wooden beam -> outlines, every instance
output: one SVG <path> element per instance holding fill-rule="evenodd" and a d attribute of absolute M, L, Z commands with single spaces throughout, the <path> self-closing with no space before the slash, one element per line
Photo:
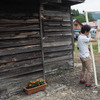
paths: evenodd
<path fill-rule="evenodd" d="M 23 26 L 19 27 L 7 28 L 0 28 L 0 32 L 6 32 L 11 31 L 9 32 L 14 31 L 27 31 L 32 30 L 37 31 L 41 29 L 39 28 L 34 28 L 34 25 L 29 25 L 31 26 Z"/>
<path fill-rule="evenodd" d="M 39 31 L 32 31 L 30 32 L 1 32 L 0 35 L 0 40 L 3 40 L 1 41 L 6 40 L 11 40 L 14 39 L 12 40 L 17 39 L 24 39 L 28 38 L 26 39 L 31 38 L 36 38 L 40 37 L 40 35 Z"/>
<path fill-rule="evenodd" d="M 60 46 L 52 47 L 54 46 L 50 47 L 45 47 L 44 50 L 45 54 L 47 51 L 48 53 L 51 52 L 63 51 L 66 50 L 67 51 L 72 49 L 72 45 L 62 45 L 64 46 Z"/>
<path fill-rule="evenodd" d="M 68 51 L 64 50 L 66 51 L 53 52 L 45 53 L 44 55 L 46 60 L 47 59 L 58 57 L 65 56 L 65 55 L 68 56 L 72 55 L 72 51 Z"/>
<path fill-rule="evenodd" d="M 65 12 L 58 11 L 54 11 L 44 10 L 44 14 L 43 12 L 44 16 L 58 16 L 69 17 L 70 16 L 69 13 Z"/>
<path fill-rule="evenodd" d="M 49 28 L 47 29 L 45 29 L 44 32 L 60 32 L 71 31 L 71 29 L 70 28 L 66 29 L 68 28 L 63 28 L 59 29 L 58 27 L 58 29 L 52 28 L 51 29 Z"/>
<path fill-rule="evenodd" d="M 38 72 L 43 71 L 42 65 L 37 66 L 25 67 L 21 68 L 13 69 L 9 71 L 6 71 L 0 72 L 0 80 L 4 79 L 2 80 L 10 78 L 14 77 L 12 78 L 16 77 L 28 74 L 33 73 L 34 73 Z"/>
<path fill-rule="evenodd" d="M 36 52 L 35 52 L 31 51 L 33 52 L 19 54 L 12 55 L 6 56 L 1 56 L 0 59 L 0 64 L 2 64 L 14 62 L 22 61 L 26 60 L 30 60 L 38 58 L 41 58 L 41 52 L 40 51 Z"/>
<path fill-rule="evenodd" d="M 5 64 L 7 65 L 1 65 L 0 68 L 0 72 L 9 71 L 15 69 L 26 67 L 34 66 L 41 65 L 42 64 L 42 60 L 39 58 L 37 59 L 29 60 L 18 62 L 14 63 L 16 62 Z"/>
<path fill-rule="evenodd" d="M 65 60 L 66 58 L 66 60 L 72 58 L 71 54 L 70 56 L 67 56 L 57 57 L 49 59 L 45 59 L 45 63 L 49 63 L 57 61 Z"/>
<path fill-rule="evenodd" d="M 0 48 L 6 48 L 17 47 L 21 46 L 34 45 L 39 45 L 40 44 L 40 40 L 36 40 L 35 38 L 35 40 L 31 40 L 27 39 L 28 40 L 23 41 L 25 40 L 20 41 L 22 40 L 14 40 L 6 41 L 6 40 L 3 42 L 0 41 Z"/>
<path fill-rule="evenodd" d="M 47 47 L 60 46 L 67 45 L 71 45 L 72 42 L 70 41 L 61 41 L 59 42 L 55 42 L 47 43 L 43 43 L 43 47 Z"/>
<path fill-rule="evenodd" d="M 26 46 L 13 48 L 1 49 L 0 52 L 0 56 L 4 56 L 16 54 L 21 53 L 31 52 L 34 51 L 32 52 L 36 51 L 40 51 L 41 49 L 39 45 L 38 46 L 36 45 L 28 45 L 30 46 Z"/>
<path fill-rule="evenodd" d="M 39 20 L 37 19 L 32 19 L 20 20 L 15 20 L 11 19 L 13 20 L 9 19 L 0 19 L 0 24 L 38 24 L 39 22 Z"/>

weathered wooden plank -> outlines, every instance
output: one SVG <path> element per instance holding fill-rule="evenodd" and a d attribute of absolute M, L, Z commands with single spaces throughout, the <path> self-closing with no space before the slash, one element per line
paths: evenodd
<path fill-rule="evenodd" d="M 45 29 L 44 28 L 44 32 L 57 32 L 55 31 L 59 32 L 62 31 L 63 32 L 67 31 L 71 31 L 70 26 L 69 28 L 65 27 L 67 28 L 60 28 L 60 27 L 57 29 L 58 28 L 54 29 L 56 28 L 49 29 L 51 28 Z"/>
<path fill-rule="evenodd" d="M 51 16 L 47 17 L 44 17 L 43 21 L 44 19 L 44 22 L 70 22 L 71 18 L 70 20 L 70 15 L 69 17 L 65 17 L 61 16 L 62 17 L 58 16 Z"/>
<path fill-rule="evenodd" d="M 72 30 L 69 30 L 65 32 L 58 32 L 60 31 L 56 32 L 44 32 L 44 34 L 65 34 L 63 35 L 68 34 L 72 34 L 71 31 Z"/>
<path fill-rule="evenodd" d="M 32 24 L 33 23 L 38 24 L 39 23 L 39 19 L 29 19 L 23 20 L 19 20 L 11 19 L 13 20 L 9 19 L 0 19 L 0 24 L 20 24 L 18 23 L 23 24 L 29 23 Z"/>
<path fill-rule="evenodd" d="M 66 41 L 71 41 L 71 36 L 63 36 L 57 37 L 58 36 L 54 37 L 48 37 L 50 38 L 46 37 L 45 38 L 43 41 L 44 43 L 53 42 L 59 42 L 64 41 L 68 42 Z"/>
<path fill-rule="evenodd" d="M 6 64 L 1 65 L 0 68 L 0 72 L 7 71 L 19 68 L 26 67 L 35 66 L 43 64 L 42 63 L 42 62 L 41 58 L 37 58 L 39 59 L 28 60 L 19 62 L 14 62 Z"/>
<path fill-rule="evenodd" d="M 10 28 L 23 27 L 27 27 L 32 26 L 34 28 L 38 28 L 39 26 L 39 24 L 34 23 L 30 24 L 32 23 L 26 23 L 20 24 L 22 23 L 13 24 L 9 24 L 5 23 L 7 24 L 0 24 L 0 29 L 6 28 Z"/>
<path fill-rule="evenodd" d="M 6 40 L 3 42 L 0 41 L 0 48 L 4 48 L 15 47 L 20 46 L 33 45 L 37 45 L 35 44 L 39 45 L 40 44 L 40 40 L 32 39 L 34 40 L 29 39 L 23 40 L 24 39 L 20 40 Z"/>
<path fill-rule="evenodd" d="M 67 52 L 67 50 L 71 50 L 72 49 L 72 45 L 63 45 L 65 46 L 60 46 L 56 47 L 58 46 L 54 47 L 45 47 L 44 50 L 45 54 L 47 52 L 54 52 L 66 50 Z"/>
<path fill-rule="evenodd" d="M 58 23 L 51 23 L 47 22 L 43 24 L 46 26 L 56 26 L 54 27 L 59 26 L 62 24 Z"/>
<path fill-rule="evenodd" d="M 49 59 L 50 58 L 46 59 L 45 58 L 45 63 L 49 63 L 57 61 L 66 60 L 64 59 L 68 60 L 66 59 L 71 59 L 72 57 L 72 55 L 68 56 L 70 55 L 66 56 L 57 57 Z"/>
<path fill-rule="evenodd" d="M 5 36 L 0 37 L 0 40 L 4 40 L 5 42 L 5 40 L 18 39 L 24 39 L 28 38 L 26 39 L 31 38 L 40 38 L 40 35 L 38 34 L 34 34 L 28 35 L 29 34 L 25 35 L 17 35 L 19 36 L 16 35 L 9 37 L 9 34 L 7 37 L 3 37 Z"/>
<path fill-rule="evenodd" d="M 58 23 L 60 24 L 48 24 L 45 26 L 52 26 L 56 27 L 61 26 L 71 26 L 71 24 L 66 24 L 68 23 L 62 24 Z"/>
<path fill-rule="evenodd" d="M 69 26 L 71 27 L 71 24 L 69 23 L 63 23 L 60 25 L 65 27 L 66 25 L 66 27 Z"/>
<path fill-rule="evenodd" d="M 63 18 L 56 18 L 58 19 L 52 18 L 53 19 L 49 18 L 51 19 L 47 18 L 43 18 L 45 19 L 42 21 L 47 22 L 63 22 Z"/>
<path fill-rule="evenodd" d="M 22 12 L 15 13 L 17 12 L 13 13 L 5 12 L 1 12 L 0 16 L 5 16 L 5 17 L 10 18 L 12 16 L 13 17 L 23 17 L 21 18 L 26 17 L 30 17 L 28 18 L 35 16 L 39 16 L 39 13 L 37 12 L 35 12 L 34 8 L 33 10 L 34 12 L 32 14 L 27 12 L 28 13 Z M 4 15 L 12 15 L 10 16 L 6 16 Z M 38 8 L 37 11 L 39 10 Z M 7 3 L 7 5 L 8 5 L 8 4 Z M 3 4 L 3 6 L 4 6 L 4 5 Z M 22 6 L 21 5 L 21 7 L 22 7 Z M 16 8 L 16 10 L 17 10 L 17 9 Z M 14 19 L 15 19 L 16 18 L 14 18 Z"/>
<path fill-rule="evenodd" d="M 60 19 L 44 19 L 44 22 L 66 22 L 70 21 L 70 18 L 64 18 Z"/>
<path fill-rule="evenodd" d="M 63 21 L 72 21 L 70 19 L 70 15 L 69 17 L 66 18 L 65 16 L 63 19 Z"/>
<path fill-rule="evenodd" d="M 27 32 L 29 31 L 25 32 L 1 32 L 0 35 L 0 40 L 4 40 L 13 39 L 18 39 L 29 38 L 33 37 L 32 38 L 40 37 L 40 32 L 39 31 L 35 31 Z"/>
<path fill-rule="evenodd" d="M 41 49 L 42 48 L 38 45 L 28 45 L 30 46 L 25 46 L 21 47 L 11 48 L 1 49 L 0 52 L 0 56 L 13 55 L 14 54 L 23 53 L 36 51 L 40 51 Z"/>
<path fill-rule="evenodd" d="M 37 66 L 25 67 L 26 68 L 22 67 L 24 68 L 13 69 L 9 71 L 10 70 L 6 71 L 0 72 L 0 80 L 3 79 L 3 80 L 6 79 L 13 77 L 16 77 L 28 74 L 36 72 L 43 71 L 43 69 L 42 65 L 38 65 L 40 66 Z"/>
<path fill-rule="evenodd" d="M 51 29 L 56 29 L 54 30 L 59 29 L 67 29 L 71 28 L 71 25 L 66 26 L 68 27 L 64 26 L 56 26 L 55 28 L 52 26 L 44 26 L 44 30 Z"/>
<path fill-rule="evenodd" d="M 28 26 L 24 26 L 18 27 L 6 28 L 0 28 L 1 33 L 2 32 L 13 31 L 22 31 L 35 30 L 33 31 L 37 30 L 40 30 L 40 28 L 33 26 L 35 25 L 32 25 Z"/>
<path fill-rule="evenodd" d="M 73 43 L 70 41 L 62 41 L 58 42 L 53 42 L 47 43 L 43 43 L 43 47 L 51 47 L 56 46 L 54 47 L 58 46 L 71 45 Z"/>
<path fill-rule="evenodd" d="M 68 56 L 72 55 L 72 51 L 68 51 L 64 50 L 66 51 L 53 52 L 45 53 L 44 55 L 45 59 L 46 59 L 57 57 L 66 56 L 70 55 Z"/>
<path fill-rule="evenodd" d="M 0 64 L 8 63 L 13 62 L 15 62 L 27 60 L 31 59 L 29 60 L 37 58 L 41 58 L 41 52 L 28 52 L 30 53 L 25 53 L 14 55 L 4 56 L 0 57 Z"/>
<path fill-rule="evenodd" d="M 39 11 L 35 12 L 37 13 L 33 12 L 34 10 L 31 12 L 33 13 L 28 14 L 30 13 L 26 14 L 25 12 L 17 13 L 2 12 L 0 14 L 0 19 L 4 19 L 15 20 L 21 20 L 34 19 L 35 17 L 35 19 L 39 18 L 39 14 L 37 12 Z M 22 9 L 22 6 L 21 7 Z M 17 9 L 16 8 L 16 10 L 17 10 Z"/>
<path fill-rule="evenodd" d="M 66 12 L 56 11 L 44 10 L 43 12 L 44 16 L 58 16 L 69 17 L 70 15 L 70 14 Z"/>
<path fill-rule="evenodd" d="M 0 86 L 1 84 L 3 85 L 1 86 L 5 86 L 5 84 L 2 84 L 4 82 L 4 80 L 9 82 L 6 83 L 6 86 L 8 85 L 8 86 L 12 84 L 10 83 L 14 84 L 15 83 L 20 84 L 21 81 L 25 81 L 29 82 L 30 81 L 35 79 L 37 77 L 43 76 L 43 70 L 41 70 L 36 72 L 24 74 L 22 75 L 14 76 L 6 78 L 3 79 L 2 77 L 0 81 Z M 33 76 L 29 77 L 31 74 Z M 26 85 L 26 82 L 23 84 Z M 30 78 L 28 79 L 27 79 L 28 77 Z M 27 78 L 25 79 L 26 76 Z M 26 80 L 29 80 L 29 81 L 28 81 Z"/>
<path fill-rule="evenodd" d="M 54 27 L 59 26 L 71 26 L 71 24 L 68 20 L 68 22 L 44 22 L 44 26 L 56 26 Z"/>
<path fill-rule="evenodd" d="M 47 37 L 52 37 L 55 36 L 53 37 L 60 36 L 69 36 L 73 34 L 69 31 L 70 32 L 46 32 L 43 34 Z"/>

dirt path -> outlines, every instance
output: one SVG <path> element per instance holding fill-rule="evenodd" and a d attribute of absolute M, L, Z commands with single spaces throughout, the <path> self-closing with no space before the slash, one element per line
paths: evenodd
<path fill-rule="evenodd" d="M 81 64 L 75 64 L 75 65 L 74 69 L 68 70 L 61 71 L 63 70 L 61 70 L 56 74 L 48 76 L 47 80 L 46 80 L 48 85 L 47 86 L 45 91 L 40 92 L 27 96 L 29 95 L 27 95 L 23 92 L 19 94 L 13 96 L 8 99 L 1 99 L 4 100 L 100 100 L 100 87 L 96 88 L 87 88 L 83 85 L 80 85 L 79 83 L 79 79 L 81 68 Z M 98 66 L 97 65 L 97 71 L 98 81 L 100 84 L 100 67 Z M 94 79 L 92 76 L 92 82 L 90 83 L 94 83 Z"/>
<path fill-rule="evenodd" d="M 53 99 L 49 99 L 45 98 L 40 100 L 100 100 L 100 87 L 96 88 L 87 88 L 83 85 L 81 85 L 79 84 L 79 80 L 81 68 L 81 64 L 77 64 L 79 65 L 76 65 L 74 69 L 66 72 L 66 71 L 61 75 L 57 76 L 55 80 L 55 83 L 59 81 L 59 80 L 63 80 L 58 83 L 66 85 L 66 88 L 62 91 L 58 91 L 60 92 L 55 93 L 55 96 L 53 94 L 50 96 L 55 97 L 55 98 Z M 98 81 L 100 84 L 100 76 L 99 78 L 100 74 L 100 69 L 98 65 L 97 67 L 97 71 Z M 90 83 L 94 84 L 94 77 L 92 77 L 92 82 Z M 55 99 L 57 98 L 56 97 L 61 98 L 59 99 Z M 51 77 L 50 79 L 52 79 Z"/>

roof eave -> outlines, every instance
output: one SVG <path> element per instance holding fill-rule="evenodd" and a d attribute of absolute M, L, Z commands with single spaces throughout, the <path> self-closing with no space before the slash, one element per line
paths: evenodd
<path fill-rule="evenodd" d="M 74 5 L 77 4 L 82 3 L 86 0 L 65 0 L 67 1 L 71 4 L 69 5 Z"/>
<path fill-rule="evenodd" d="M 59 4 L 63 3 L 65 6 L 69 4 L 69 5 L 73 5 L 81 3 L 82 3 L 86 0 L 41 0 L 42 3 L 46 3 L 50 2 L 55 3 L 61 3 Z"/>

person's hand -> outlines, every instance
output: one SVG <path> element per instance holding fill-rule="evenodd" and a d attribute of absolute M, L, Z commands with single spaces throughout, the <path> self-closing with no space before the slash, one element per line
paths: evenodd
<path fill-rule="evenodd" d="M 97 27 L 97 32 L 100 32 L 100 29 L 98 28 Z"/>

